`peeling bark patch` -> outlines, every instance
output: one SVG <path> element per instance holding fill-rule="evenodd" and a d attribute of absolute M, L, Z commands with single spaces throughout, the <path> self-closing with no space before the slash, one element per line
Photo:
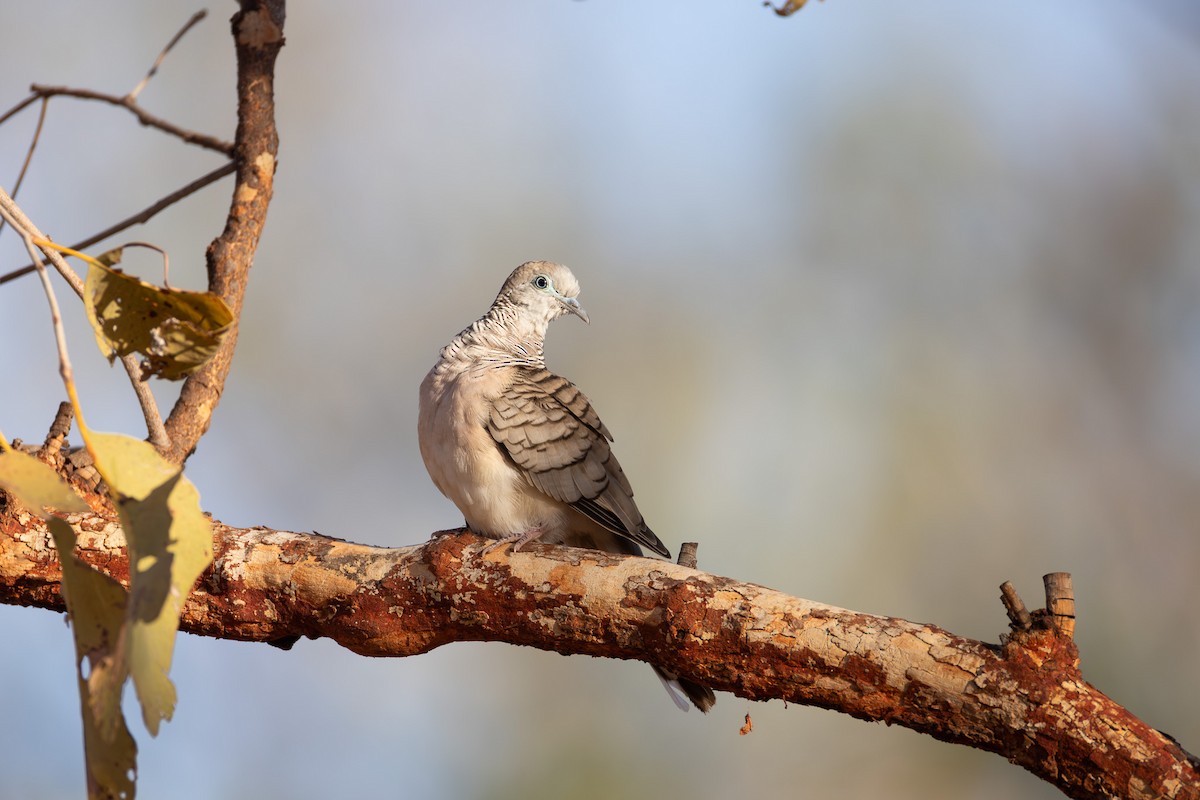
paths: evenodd
<path fill-rule="evenodd" d="M 269 152 L 261 152 L 254 160 L 255 167 L 261 180 L 268 180 L 274 176 L 276 163 L 275 157 Z"/>
<path fill-rule="evenodd" d="M 254 187 L 247 183 L 240 183 L 237 187 L 235 194 L 235 202 L 241 204 L 248 204 L 254 201 L 258 195 L 258 190 Z"/>
<path fill-rule="evenodd" d="M 241 14 L 237 23 L 236 40 L 238 45 L 259 49 L 282 44 L 282 29 L 275 22 L 266 8 L 260 8 L 255 10 Z"/>

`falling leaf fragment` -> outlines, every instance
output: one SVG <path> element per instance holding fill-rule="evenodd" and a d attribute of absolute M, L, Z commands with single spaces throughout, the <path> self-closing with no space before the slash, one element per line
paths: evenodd
<path fill-rule="evenodd" d="M 103 254 L 90 265 L 85 290 L 85 306 L 100 350 L 109 360 L 135 353 L 144 356 L 143 377 L 157 376 L 169 380 L 178 380 L 193 372 L 213 357 L 233 322 L 233 315 L 227 304 L 216 294 L 164 288 L 150 284 L 111 268 L 104 262 L 118 263 L 120 258 L 120 249 Z"/>
<path fill-rule="evenodd" d="M 785 17 L 792 15 L 804 7 L 809 0 L 786 0 L 781 6 L 775 7 L 769 0 L 763 3 L 763 5 L 772 9 L 778 16 Z"/>

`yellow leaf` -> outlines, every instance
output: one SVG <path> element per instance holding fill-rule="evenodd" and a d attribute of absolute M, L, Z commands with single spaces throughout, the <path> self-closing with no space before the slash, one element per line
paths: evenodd
<path fill-rule="evenodd" d="M 120 798 L 124 800 L 133 800 L 136 793 L 136 764 L 137 746 L 122 717 L 120 725 L 112 742 L 104 741 L 95 727 L 95 721 L 89 713 L 84 702 L 83 722 L 89 798 Z M 81 693 L 86 691 L 86 683 L 79 679 Z"/>
<path fill-rule="evenodd" d="M 85 291 L 85 306 L 101 352 L 111 361 L 116 357 L 137 353 L 146 358 L 145 376 L 155 375 L 170 380 L 178 380 L 191 373 L 212 358 L 233 321 L 233 315 L 225 302 L 215 294 L 158 287 L 113 269 L 100 261 L 119 261 L 120 250 L 103 254 L 99 260 L 93 259 L 88 274 Z"/>
<path fill-rule="evenodd" d="M 62 590 L 70 618 L 76 648 L 77 678 L 83 722 L 89 797 L 133 799 L 135 791 L 136 759 L 137 749 L 121 711 L 121 692 L 127 674 L 118 653 L 122 624 L 125 620 L 127 595 L 123 586 L 114 579 L 95 570 L 74 555 L 75 533 L 64 520 L 52 516 L 47 522 L 58 551 L 63 574 Z M 83 660 L 89 661 L 88 676 L 84 679 Z"/>
<path fill-rule="evenodd" d="M 30 455 L 16 450 L 0 453 L 0 487 L 11 493 L 28 509 L 42 518 L 47 518 L 44 508 L 49 507 L 65 512 L 86 512 L 90 510 L 88 506 L 52 468 Z"/>
<path fill-rule="evenodd" d="M 76 652 L 77 679 L 83 723 L 89 792 L 90 797 L 134 798 L 137 749 L 121 712 L 121 695 L 127 672 L 118 656 L 121 628 L 126 615 L 126 589 L 119 583 L 74 556 L 75 534 L 68 523 L 43 511 L 46 506 L 62 511 L 89 511 L 89 507 L 49 466 L 20 451 L 0 453 L 0 485 L 15 495 L 22 504 L 46 519 L 62 565 L 61 591 L 69 613 Z M 83 666 L 84 658 L 90 663 L 86 680 Z"/>
<path fill-rule="evenodd" d="M 89 432 L 88 442 L 98 469 L 108 483 L 126 532 L 130 565 L 130 594 L 122 655 L 128 665 L 143 712 L 143 719 L 151 735 L 157 735 L 160 720 L 172 718 L 176 694 L 168 675 L 182 605 L 200 574 L 212 560 L 212 537 L 210 520 L 201 512 L 197 489 L 181 473 L 178 467 L 163 459 L 149 443 L 121 435 Z"/>

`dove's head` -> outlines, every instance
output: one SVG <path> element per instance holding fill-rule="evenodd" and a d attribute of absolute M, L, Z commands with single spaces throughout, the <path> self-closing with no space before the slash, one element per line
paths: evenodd
<path fill-rule="evenodd" d="M 520 265 L 507 279 L 497 298 L 498 303 L 504 301 L 544 324 L 568 313 L 574 314 L 586 322 L 590 322 L 588 315 L 580 305 L 577 298 L 580 290 L 578 281 L 566 266 L 552 262 L 534 261 Z"/>

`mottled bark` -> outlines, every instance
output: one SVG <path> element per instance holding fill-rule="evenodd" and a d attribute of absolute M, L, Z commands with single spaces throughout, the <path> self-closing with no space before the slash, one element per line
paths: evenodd
<path fill-rule="evenodd" d="M 239 640 L 276 641 L 302 636 L 328 637 L 357 653 L 375 656 L 416 655 L 453 641 L 501 641 L 555 651 L 654 662 L 719 690 L 756 700 L 776 699 L 834 709 L 865 720 L 880 720 L 1003 755 L 1075 797 L 1200 798 L 1200 765 L 1173 740 L 1144 723 L 1081 678 L 1075 643 L 1052 627 L 1045 611 L 1033 612 L 1033 628 L 1011 632 L 1000 646 L 964 639 L 934 626 L 836 608 L 663 561 L 536 544 L 513 556 L 505 548 L 483 556 L 480 541 L 466 533 L 446 535 L 420 546 L 392 549 L 370 547 L 317 535 L 262 529 L 236 529 L 217 523 L 215 561 L 185 606 L 181 628 L 192 633 Z M 43 523 L 27 514 L 0 512 L 0 602 L 61 609 L 58 561 Z M 115 520 L 102 514 L 71 517 L 80 538 L 80 557 L 124 582 L 128 575 L 123 535 Z"/>

